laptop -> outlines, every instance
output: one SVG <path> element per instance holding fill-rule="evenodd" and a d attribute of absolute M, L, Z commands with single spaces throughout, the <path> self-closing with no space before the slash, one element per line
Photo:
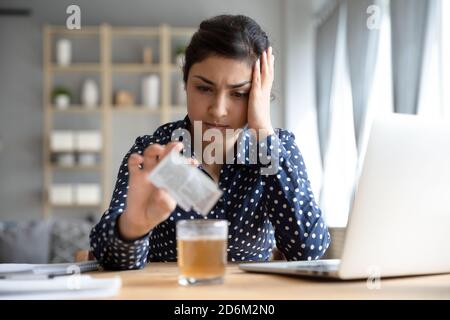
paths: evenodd
<path fill-rule="evenodd" d="M 239 264 L 240 268 L 244 271 L 325 277 L 344 280 L 450 273 L 450 122 L 428 119 L 413 115 L 390 114 L 374 120 L 372 126 L 362 169 L 349 218 L 340 260 L 331 260 L 249 263 Z"/>

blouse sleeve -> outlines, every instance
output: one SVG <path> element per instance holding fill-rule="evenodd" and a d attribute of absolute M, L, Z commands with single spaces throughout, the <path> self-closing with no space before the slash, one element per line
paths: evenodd
<path fill-rule="evenodd" d="M 266 192 L 264 205 L 275 231 L 275 238 L 277 247 L 285 256 L 289 260 L 313 260 L 318 259 L 324 254 L 330 243 L 331 239 L 321 211 L 314 198 L 308 178 L 303 158 L 295 142 L 295 136 L 290 131 L 277 129 L 278 133 L 268 137 L 258 144 L 267 144 L 266 148 L 270 157 L 277 160 L 271 162 L 271 166 L 278 166 L 272 173 L 265 175 Z"/>
<path fill-rule="evenodd" d="M 115 187 L 109 207 L 104 213 L 99 222 L 91 229 L 90 238 L 91 249 L 95 257 L 105 269 L 121 270 L 128 269 L 138 269 L 143 267 L 147 261 L 147 257 L 149 249 L 149 237 L 151 232 L 137 239 L 131 240 L 124 240 L 119 233 L 117 221 L 126 208 L 126 204 L 128 185 L 128 158 L 133 153 L 137 153 L 142 154 L 145 148 L 149 145 L 155 142 L 156 138 L 153 134 L 152 136 L 146 136 L 138 137 L 133 145 L 123 159 L 119 170 Z"/>

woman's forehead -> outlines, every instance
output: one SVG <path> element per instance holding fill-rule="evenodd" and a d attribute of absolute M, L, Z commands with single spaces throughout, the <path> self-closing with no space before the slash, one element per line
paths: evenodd
<path fill-rule="evenodd" d="M 252 70 L 247 61 L 243 60 L 233 59 L 215 56 L 210 56 L 203 60 L 192 65 L 190 72 L 190 77 L 200 76 L 214 82 L 221 82 L 225 80 L 229 84 L 239 83 L 247 80 L 251 80 Z"/>

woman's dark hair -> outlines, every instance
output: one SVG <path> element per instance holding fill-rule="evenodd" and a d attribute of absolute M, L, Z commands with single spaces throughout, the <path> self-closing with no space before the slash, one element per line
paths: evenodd
<path fill-rule="evenodd" d="M 267 35 L 253 19 L 243 15 L 219 15 L 206 20 L 202 21 L 199 28 L 193 36 L 185 52 L 185 63 L 183 67 L 183 79 L 185 84 L 187 83 L 189 72 L 193 64 L 200 62 L 212 55 L 228 58 L 246 61 L 251 67 L 258 58 L 270 45 Z"/>

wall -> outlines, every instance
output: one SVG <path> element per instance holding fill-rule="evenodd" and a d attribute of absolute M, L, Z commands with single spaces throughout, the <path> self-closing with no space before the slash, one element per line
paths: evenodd
<path fill-rule="evenodd" d="M 310 21 L 312 8 L 309 0 L 230 0 L 226 1 L 212 0 L 187 0 L 183 1 L 169 0 L 134 0 L 122 1 L 116 0 L 100 1 L 84 0 L 80 1 L 44 0 L 29 1 L 21 0 L 5 0 L 0 3 L 0 7 L 30 8 L 33 14 L 29 17 L 0 17 L 0 106 L 0 220 L 17 220 L 41 217 L 42 155 L 41 151 L 42 135 L 42 46 L 41 31 L 44 24 L 60 25 L 65 23 L 66 16 L 65 9 L 70 4 L 78 4 L 82 11 L 82 25 L 97 25 L 103 23 L 114 25 L 143 25 L 156 26 L 164 22 L 174 26 L 196 27 L 205 18 L 222 13 L 243 14 L 251 16 L 265 29 L 272 41 L 277 56 L 274 89 L 277 99 L 273 105 L 272 116 L 275 127 L 292 127 L 295 123 L 285 122 L 286 114 L 283 109 L 291 111 L 304 106 L 297 102 L 305 97 L 295 85 L 284 89 L 284 81 L 296 82 L 296 74 L 291 72 L 286 76 L 285 69 L 299 57 L 285 49 L 285 40 L 293 40 Z M 134 140 L 127 137 L 127 131 L 132 132 L 132 125 L 119 128 L 124 132 L 122 141 L 117 141 L 118 145 L 130 146 Z M 119 156 L 111 160 L 116 171 L 121 160 Z M 306 83 L 309 77 L 313 76 L 310 71 L 302 77 L 301 83 Z M 311 88 L 308 87 L 305 94 L 310 105 Z M 312 42 L 308 27 L 305 41 Z M 310 46 L 307 47 L 306 57 L 310 63 Z M 300 11 L 298 17 L 295 12 L 290 12 L 289 8 Z M 283 102 L 287 93 L 290 101 Z M 306 19 L 302 24 L 298 22 L 299 18 Z M 294 50 L 305 50 L 302 46 Z"/>
<path fill-rule="evenodd" d="M 40 191 L 42 184 L 41 138 L 42 134 L 42 107 L 40 51 L 40 34 L 34 30 L 35 23 L 26 18 L 0 18 L 0 90 L 0 138 L 2 146 L 0 153 L 0 219 L 17 219 L 29 216 L 39 216 L 41 209 L 41 198 Z"/>

